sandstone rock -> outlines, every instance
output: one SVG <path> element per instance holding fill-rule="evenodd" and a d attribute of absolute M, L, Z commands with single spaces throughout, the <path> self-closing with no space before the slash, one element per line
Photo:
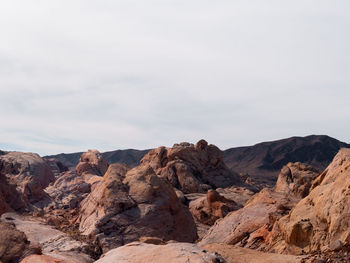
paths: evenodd
<path fill-rule="evenodd" d="M 165 178 L 176 188 L 186 193 L 192 193 L 201 192 L 206 193 L 209 188 L 228 187 L 234 185 L 240 185 L 242 182 L 238 174 L 232 172 L 227 168 L 222 159 L 222 153 L 215 145 L 208 145 L 207 141 L 202 140 L 195 145 L 187 143 L 175 144 L 172 148 L 160 147 L 149 152 L 141 161 L 142 164 L 150 165 L 155 171 L 158 176 Z"/>
<path fill-rule="evenodd" d="M 99 151 L 95 150 L 88 150 L 88 152 L 82 154 L 79 162 L 77 166 L 76 167 L 76 173 L 80 176 L 90 176 L 90 177 L 95 175 L 98 176 L 103 176 L 107 170 L 108 168 L 108 164 L 104 159 Z"/>
<path fill-rule="evenodd" d="M 29 243 L 25 234 L 17 229 L 13 224 L 5 222 L 0 221 L 0 261 L 4 263 L 8 263 L 17 262 L 23 257 L 30 254 L 35 253 L 40 253 L 40 247 Z"/>
<path fill-rule="evenodd" d="M 89 252 L 90 246 L 84 242 L 75 240 L 68 235 L 58 230 L 53 228 L 45 223 L 44 221 L 34 217 L 27 217 L 23 216 L 13 213 L 6 213 L 1 216 L 1 220 L 14 224 L 18 230 L 22 231 L 31 243 L 40 244 L 43 253 L 52 257 L 69 261 L 70 260 L 74 260 L 78 263 L 91 263 L 92 259 L 86 254 Z"/>
<path fill-rule="evenodd" d="M 129 171 L 125 174 L 121 173 L 117 165 L 113 164 L 109 168 L 101 182 L 97 184 L 88 197 L 82 201 L 81 208 L 81 213 L 79 218 L 80 226 L 79 228 L 82 233 L 95 239 L 105 252 L 111 249 L 137 240 L 142 236 L 148 236 L 157 237 L 167 240 L 175 240 L 189 242 L 195 241 L 197 237 L 195 225 L 192 217 L 187 208 L 180 202 L 175 193 L 172 186 L 166 181 L 156 176 L 152 168 L 146 165 L 137 167 Z"/>
<path fill-rule="evenodd" d="M 224 188 L 217 188 L 216 190 L 219 194 L 223 196 L 227 199 L 235 201 L 239 206 L 243 207 L 250 198 L 256 193 L 251 190 L 244 187 L 240 187 L 232 186 L 234 187 Z"/>
<path fill-rule="evenodd" d="M 3 175 L 5 175 L 9 184 L 15 186 L 22 202 L 28 207 L 32 205 L 39 207 L 39 208 L 43 206 L 47 203 L 47 196 L 43 189 L 49 185 L 49 183 L 55 180 L 54 176 L 50 168 L 45 161 L 39 155 L 32 153 L 10 152 L 0 156 L 0 170 Z M 13 209 L 21 208 L 19 206 Z"/>
<path fill-rule="evenodd" d="M 111 250 L 103 257 L 95 263 L 109 263 L 113 262 L 124 263 L 142 263 L 146 262 L 159 263 L 169 262 L 174 263 L 182 263 L 186 262 L 197 263 L 225 263 L 225 260 L 218 254 L 207 252 L 194 244 L 184 243 L 172 243 L 165 245 L 157 245 L 136 242 Z"/>
<path fill-rule="evenodd" d="M 320 173 L 318 170 L 308 165 L 297 162 L 298 163 L 289 163 L 283 167 L 279 175 L 275 188 L 277 192 L 289 193 L 289 192 L 293 193 L 297 197 L 303 198 L 308 195 L 313 181 Z"/>
<path fill-rule="evenodd" d="M 210 244 L 203 246 L 204 249 L 213 253 L 218 253 L 225 259 L 227 263 L 287 263 L 302 263 L 306 262 L 305 260 L 306 256 L 301 256 L 283 255 L 270 253 L 266 253 L 244 248 L 236 247 L 231 245 L 223 244 Z"/>
<path fill-rule="evenodd" d="M 348 216 L 350 213 L 350 149 L 342 149 L 335 157 L 333 161 L 328 167 L 314 182 L 313 189 L 308 196 L 301 200 L 289 214 L 279 220 L 276 226 L 276 235 L 273 248 L 275 251 L 287 253 L 307 253 L 311 251 L 324 250 L 331 244 L 339 241 L 346 246 L 350 244 L 350 221 Z"/>
<path fill-rule="evenodd" d="M 62 260 L 45 255 L 31 255 L 22 260 L 20 263 L 74 263 L 70 261 L 68 261 L 70 262 Z"/>
<path fill-rule="evenodd" d="M 54 158 L 43 158 L 50 167 L 56 177 L 60 175 L 61 173 L 66 172 L 69 170 L 63 163 L 58 160 Z"/>
<path fill-rule="evenodd" d="M 209 190 L 205 197 L 200 198 L 194 201 L 190 202 L 189 207 L 192 214 L 195 219 L 199 222 L 209 225 L 213 225 L 217 219 L 225 217 L 229 212 L 236 210 L 240 208 L 234 201 L 227 199 L 219 194 L 214 190 Z"/>

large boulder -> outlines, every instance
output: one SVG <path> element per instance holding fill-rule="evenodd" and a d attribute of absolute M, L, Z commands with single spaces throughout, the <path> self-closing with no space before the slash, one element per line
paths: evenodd
<path fill-rule="evenodd" d="M 214 190 L 209 190 L 207 194 L 203 197 L 195 200 L 189 203 L 190 212 L 197 221 L 204 224 L 209 225 L 213 225 L 217 219 L 225 217 L 228 213 L 237 209 L 241 208 L 237 203 L 222 196 Z"/>
<path fill-rule="evenodd" d="M 41 208 L 48 202 L 47 195 L 44 190 L 49 184 L 55 180 L 54 175 L 49 165 L 39 155 L 32 153 L 10 152 L 0 156 L 0 173 L 5 176 L 8 184 L 16 188 L 18 196 L 27 208 L 32 208 L 32 205 Z M 14 207 L 16 209 L 22 207 Z"/>
<path fill-rule="evenodd" d="M 350 245 L 350 153 L 350 149 L 342 149 L 335 157 L 331 164 L 328 167 L 313 183 L 313 188 L 308 196 L 301 200 L 291 212 L 279 220 L 276 224 L 275 235 L 272 245 L 272 250 L 287 253 L 306 253 L 314 251 L 339 250 Z"/>
<path fill-rule="evenodd" d="M 309 194 L 309 191 L 312 185 L 313 181 L 320 173 L 317 169 L 305 164 L 297 162 L 295 163 L 289 163 L 283 167 L 279 175 L 275 188 L 276 191 L 286 193 L 290 192 L 294 195 L 298 197 L 303 198 Z"/>
<path fill-rule="evenodd" d="M 68 233 L 64 233 L 46 224 L 44 220 L 36 217 L 24 216 L 14 213 L 6 213 L 1 216 L 2 221 L 16 226 L 16 227 L 29 242 L 25 241 L 23 242 L 41 246 L 42 253 L 49 256 L 70 262 L 71 261 L 79 263 L 90 263 L 94 260 L 89 256 L 93 254 L 93 249 L 90 244 L 83 241 L 77 241 Z"/>
<path fill-rule="evenodd" d="M 26 236 L 23 232 L 17 230 L 14 224 L 0 221 L 0 262 L 7 263 L 12 263 L 19 262 L 20 259 L 26 256 L 36 252 L 40 253 L 40 247 L 31 245 Z"/>
<path fill-rule="evenodd" d="M 145 263 L 143 262 L 162 263 L 166 262 L 173 263 L 182 263 L 186 262 L 197 263 L 225 263 L 226 261 L 218 254 L 208 252 L 198 247 L 197 245 L 188 243 L 171 243 L 164 245 L 158 245 L 136 242 L 111 250 L 95 263 L 109 263 L 113 262 L 124 263 Z"/>
<path fill-rule="evenodd" d="M 157 175 L 168 180 L 174 187 L 179 189 L 185 193 L 195 193 L 199 192 L 206 193 L 208 189 L 222 187 L 229 187 L 233 185 L 238 185 L 242 183 L 239 175 L 229 170 L 224 163 L 222 157 L 222 153 L 219 148 L 213 145 L 208 145 L 207 141 L 201 140 L 196 145 L 185 143 L 175 144 L 172 148 L 160 147 L 149 152 L 141 161 L 141 163 L 149 165 L 153 168 Z"/>
<path fill-rule="evenodd" d="M 99 151 L 95 150 L 88 150 L 88 152 L 83 153 L 80 158 L 78 165 L 76 167 L 76 173 L 80 176 L 92 177 L 93 176 L 103 176 L 107 170 L 108 168 L 108 164 L 102 156 L 102 155 Z"/>
<path fill-rule="evenodd" d="M 193 219 L 187 208 L 180 202 L 174 191 L 172 186 L 165 180 L 158 177 L 150 166 L 146 165 L 139 166 L 129 171 L 125 174 L 117 164 L 111 164 L 101 182 L 97 184 L 87 198 L 82 201 L 79 220 L 80 224 L 79 228 L 82 233 L 91 237 L 99 244 L 104 252 L 108 250 L 131 242 L 137 240 L 142 236 L 150 236 L 157 237 L 167 240 L 176 240 L 186 242 L 193 242 L 197 239 L 196 228 Z"/>

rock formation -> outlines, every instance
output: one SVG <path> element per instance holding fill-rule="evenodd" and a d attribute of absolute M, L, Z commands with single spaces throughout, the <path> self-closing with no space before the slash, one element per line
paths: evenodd
<path fill-rule="evenodd" d="M 88 150 L 88 152 L 83 153 L 80 158 L 80 160 L 77 166 L 76 167 L 76 172 L 79 176 L 83 176 L 89 178 L 95 176 L 103 176 L 107 170 L 108 168 L 108 164 L 102 156 L 102 155 L 99 151 L 95 150 Z"/>
<path fill-rule="evenodd" d="M 217 219 L 225 217 L 229 212 L 239 209 L 241 207 L 237 203 L 222 196 L 214 190 L 209 190 L 207 194 L 203 197 L 190 202 L 189 207 L 191 213 L 196 220 L 201 223 L 208 225 L 213 225 Z"/>
<path fill-rule="evenodd" d="M 205 251 L 194 244 L 184 243 L 171 243 L 164 245 L 157 245 L 136 242 L 111 250 L 103 257 L 95 263 L 109 263 L 113 262 L 124 263 L 142 263 L 146 262 L 159 263 L 169 262 L 174 263 L 182 263 L 186 262 L 197 263 L 225 263 L 226 261 L 218 254 Z"/>
<path fill-rule="evenodd" d="M 90 194 L 81 204 L 81 210 L 79 219 L 80 225 L 79 229 L 83 234 L 88 235 L 95 240 L 104 251 L 138 240 L 142 236 L 150 236 L 157 237 L 167 240 L 174 240 L 188 242 L 192 242 L 197 239 L 196 228 L 191 215 L 186 207 L 180 202 L 175 193 L 172 186 L 166 181 L 156 176 L 152 168 L 147 165 L 142 165 L 127 172 L 122 170 L 118 164 L 113 164 L 109 168 L 102 181 L 97 184 Z"/>
<path fill-rule="evenodd" d="M 308 192 L 311 186 L 311 180 L 317 176 L 318 172 L 314 168 L 298 163 L 290 163 L 282 169 L 275 189 L 279 190 L 278 192 L 272 189 L 265 188 L 246 203 L 244 207 L 231 213 L 216 223 L 202 239 L 201 244 L 220 243 L 243 246 L 251 248 L 267 249 L 268 245 L 272 238 L 273 233 L 272 230 L 273 226 L 278 219 L 285 215 L 300 201 L 301 197 Z"/>
<path fill-rule="evenodd" d="M 172 148 L 160 147 L 149 152 L 141 161 L 142 164 L 150 165 L 159 177 L 165 178 L 176 188 L 186 193 L 196 193 L 200 192 L 205 193 L 212 188 L 225 187 L 229 187 L 233 185 L 239 185 L 242 183 L 239 176 L 227 168 L 222 159 L 222 152 L 215 145 L 209 145 L 206 141 L 202 140 L 195 145 L 188 143 L 175 144 Z"/>
<path fill-rule="evenodd" d="M 350 222 L 349 218 L 350 212 L 350 149 L 342 149 L 336 156 L 333 161 L 323 173 L 314 181 L 313 188 L 308 196 L 301 200 L 291 212 L 279 220 L 276 224 L 275 235 L 272 246 L 272 250 L 279 252 L 290 253 L 306 253 L 319 250 L 323 251 L 332 250 L 340 250 L 344 247 L 350 245 Z"/>
<path fill-rule="evenodd" d="M 22 208 L 22 202 L 26 207 L 33 210 L 33 206 L 41 208 L 41 207 L 45 206 L 48 201 L 47 196 L 44 190 L 49 184 L 55 180 L 54 175 L 47 163 L 39 155 L 31 153 L 14 152 L 10 152 L 0 156 L 0 173 L 6 177 L 6 180 L 9 185 L 16 188 L 17 195 L 22 201 L 17 203 L 12 202 L 16 209 Z"/>

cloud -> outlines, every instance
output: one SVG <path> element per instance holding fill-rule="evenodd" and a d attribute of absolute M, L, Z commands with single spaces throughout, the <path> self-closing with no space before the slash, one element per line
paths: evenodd
<path fill-rule="evenodd" d="M 2 37 L 0 44 L 0 110 L 1 114 L 0 149 L 34 151 L 43 154 L 72 151 L 81 151 L 91 148 L 110 150 L 121 148 L 147 148 L 171 144 L 180 141 L 195 141 L 203 138 L 224 148 L 290 136 L 325 133 L 350 142 L 348 116 L 349 108 L 350 60 L 348 28 L 350 21 L 348 1 L 286 1 L 208 1 L 161 0 L 141 1 L 137 0 L 101 1 L 80 0 L 72 1 L 28 1 L 13 0 L 0 4 L 0 30 Z"/>

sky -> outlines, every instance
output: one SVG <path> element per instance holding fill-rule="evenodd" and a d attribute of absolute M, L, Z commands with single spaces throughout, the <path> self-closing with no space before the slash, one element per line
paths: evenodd
<path fill-rule="evenodd" d="M 116 0 L 0 0 L 0 149 L 37 152 L 41 155 L 97 149 L 101 151 L 132 148 L 145 149 L 187 141 L 194 143 L 203 138 L 222 149 L 295 136 L 314 134 L 325 134 L 350 143 L 350 0 L 295 0 L 291 1 L 269 0 Z"/>

